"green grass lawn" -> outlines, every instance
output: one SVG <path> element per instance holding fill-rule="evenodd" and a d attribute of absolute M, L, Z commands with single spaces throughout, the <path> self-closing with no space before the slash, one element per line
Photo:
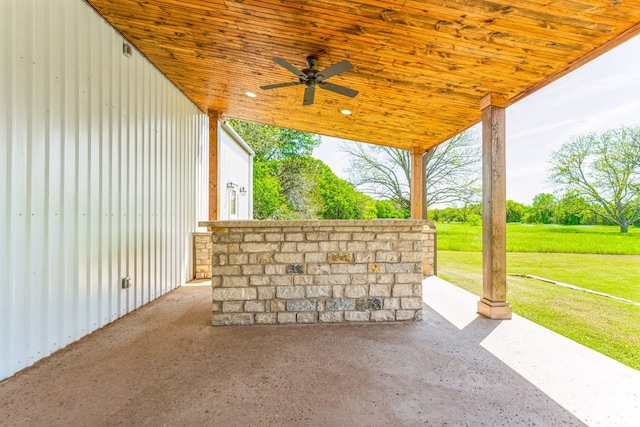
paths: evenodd
<path fill-rule="evenodd" d="M 529 249 L 507 253 L 507 274 L 531 274 L 640 302 L 640 233 L 637 228 L 627 235 L 621 236 L 617 227 L 590 227 L 535 226 L 509 224 L 507 236 L 510 248 Z M 530 279 L 508 276 L 508 298 L 514 312 L 636 369 L 640 369 L 640 307 Z M 460 224 L 438 224 L 438 276 L 480 296 L 482 291 L 482 279 L 481 228 Z M 613 242 L 609 251 L 607 242 Z M 594 255 L 590 250 L 599 252 Z"/>
<path fill-rule="evenodd" d="M 512 252 L 569 253 L 631 255 L 640 255 L 640 228 L 631 227 L 628 233 L 620 233 L 618 226 L 570 226 L 527 224 L 514 224 L 507 224 L 507 251 Z M 465 224 L 443 223 L 437 223 L 438 247 L 443 250 L 464 251 L 482 251 L 482 227 Z"/>

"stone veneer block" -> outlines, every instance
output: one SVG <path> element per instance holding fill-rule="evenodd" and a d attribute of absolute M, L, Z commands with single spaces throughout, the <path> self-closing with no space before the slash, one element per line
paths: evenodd
<path fill-rule="evenodd" d="M 277 322 L 277 313 L 256 313 L 255 316 L 255 323 L 258 324 L 276 324 Z"/>
<path fill-rule="evenodd" d="M 337 312 L 320 312 L 319 314 L 319 318 L 320 322 L 329 323 L 334 323 L 341 322 L 344 320 L 344 316 L 343 312 L 339 311 Z"/>
<path fill-rule="evenodd" d="M 404 309 L 421 309 L 423 303 L 422 298 L 401 298 L 401 308 Z"/>
<path fill-rule="evenodd" d="M 257 290 L 254 288 L 247 287 L 245 288 L 213 288 L 213 299 L 219 301 L 242 300 L 253 300 L 257 299 Z"/>
<path fill-rule="evenodd" d="M 396 320 L 421 320 L 422 318 L 422 310 L 397 310 L 396 313 Z"/>
<path fill-rule="evenodd" d="M 317 323 L 318 319 L 318 313 L 316 312 L 300 312 L 302 313 L 297 313 L 296 318 L 297 323 L 301 323 L 305 324 L 310 323 Z"/>
<path fill-rule="evenodd" d="M 325 301 L 325 310 L 329 311 L 333 311 L 352 310 L 355 308 L 355 300 L 351 299 L 330 299 Z"/>
<path fill-rule="evenodd" d="M 263 301 L 247 301 L 244 305 L 244 310 L 248 312 L 252 312 L 257 313 L 266 311 L 265 310 L 265 302 Z"/>
<path fill-rule="evenodd" d="M 435 272 L 435 231 L 429 221 L 413 220 L 374 220 L 370 221 L 219 221 L 200 223 L 212 231 L 208 233 L 194 233 L 194 270 L 197 275 L 210 275 L 213 290 L 212 325 L 222 325 L 409 321 L 422 319 L 422 275 Z"/>
<path fill-rule="evenodd" d="M 370 320 L 370 316 L 369 312 L 365 311 L 345 311 L 344 313 L 344 317 L 345 321 L 356 322 L 367 322 Z"/>
<path fill-rule="evenodd" d="M 379 322 L 382 321 L 392 321 L 396 320 L 395 315 L 396 311 L 394 310 L 380 310 L 378 311 L 372 311 L 370 316 L 371 320 Z"/>
<path fill-rule="evenodd" d="M 288 312 L 279 312 L 277 318 L 278 323 L 283 324 L 296 323 L 297 319 L 296 313 Z"/>
<path fill-rule="evenodd" d="M 312 311 L 316 309 L 316 305 L 315 301 L 311 300 L 292 300 L 286 302 L 286 307 L 287 311 Z"/>
<path fill-rule="evenodd" d="M 235 325 L 249 325 L 254 323 L 253 315 L 250 313 L 229 313 L 225 314 L 213 313 L 212 323 L 214 326 Z"/>

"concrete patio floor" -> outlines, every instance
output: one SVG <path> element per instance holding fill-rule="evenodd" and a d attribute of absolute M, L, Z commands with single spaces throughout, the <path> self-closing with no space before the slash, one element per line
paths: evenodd
<path fill-rule="evenodd" d="M 210 327 L 211 291 L 208 282 L 184 286 L 45 359 L 0 384 L 0 425 L 21 426 L 189 425 L 238 426 L 250 425 L 407 426 L 479 426 L 636 425 L 640 417 L 640 373 L 519 317 L 503 322 L 479 318 L 475 313 L 478 298 L 435 277 L 424 281 L 424 322 L 395 324 Z"/>

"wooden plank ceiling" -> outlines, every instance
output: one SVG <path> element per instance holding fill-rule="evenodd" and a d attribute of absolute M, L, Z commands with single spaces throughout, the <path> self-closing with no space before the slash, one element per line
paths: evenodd
<path fill-rule="evenodd" d="M 481 120 L 480 100 L 489 93 L 498 94 L 512 103 L 640 32 L 640 0 L 527 0 L 505 1 L 461 0 L 423 1 L 408 0 L 364 1 L 332 0 L 86 0 L 204 111 L 213 110 L 227 116 L 332 136 L 402 148 L 429 149 Z M 302 106 L 303 85 L 264 91 L 259 86 L 296 80 L 296 76 L 271 61 L 275 57 L 284 58 L 298 68 L 304 68 L 307 55 L 318 55 L 320 70 L 347 58 L 355 68 L 334 77 L 329 82 L 357 89 L 360 93 L 353 99 L 325 90 L 316 90 L 315 104 Z M 246 96 L 246 91 L 258 94 L 254 99 Z M 340 114 L 343 109 L 351 110 L 351 115 Z"/>

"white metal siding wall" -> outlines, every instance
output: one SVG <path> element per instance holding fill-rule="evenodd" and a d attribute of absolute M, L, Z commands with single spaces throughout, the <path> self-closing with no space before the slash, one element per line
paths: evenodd
<path fill-rule="evenodd" d="M 0 9 L 0 235 L 0 380 L 180 285 L 191 277 L 191 237 L 198 220 L 206 219 L 207 133 L 208 119 L 136 50 L 129 59 L 122 54 L 123 38 L 81 0 L 1 0 Z M 131 276 L 133 286 L 126 290 L 119 288 L 122 276 Z"/>
<path fill-rule="evenodd" d="M 248 147 L 241 138 L 229 126 L 218 124 L 219 178 L 219 204 L 220 208 L 219 215 L 219 220 L 225 220 L 230 219 L 230 208 L 229 191 L 227 188 L 227 183 L 231 182 L 237 185 L 236 190 L 238 202 L 237 205 L 238 210 L 236 219 L 252 219 L 253 215 L 252 200 L 253 196 L 252 185 L 253 178 L 252 171 L 253 152 L 247 151 Z M 244 196 L 239 193 L 240 187 L 244 187 L 247 191 Z"/>

